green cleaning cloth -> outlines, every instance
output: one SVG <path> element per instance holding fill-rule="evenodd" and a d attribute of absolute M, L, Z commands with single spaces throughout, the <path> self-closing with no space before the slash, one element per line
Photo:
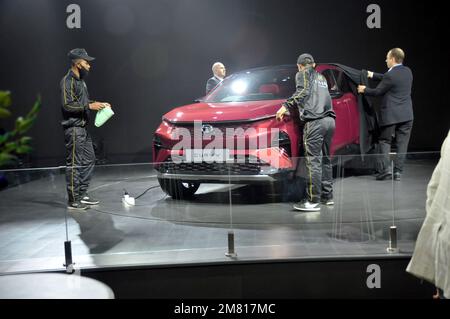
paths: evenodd
<path fill-rule="evenodd" d="M 108 119 L 114 115 L 114 113 L 110 107 L 106 107 L 102 109 L 98 111 L 97 110 L 95 121 L 95 126 L 98 127 L 102 126 Z"/>

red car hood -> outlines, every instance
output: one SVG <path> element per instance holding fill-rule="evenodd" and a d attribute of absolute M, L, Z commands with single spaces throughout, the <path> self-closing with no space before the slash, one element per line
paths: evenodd
<path fill-rule="evenodd" d="M 229 121 L 250 120 L 257 119 L 275 115 L 281 105 L 285 100 L 267 100 L 265 101 L 230 102 L 224 103 L 196 103 L 176 108 L 164 115 L 165 119 L 171 122 L 192 122 L 195 120 L 200 120 L 204 122 L 214 122 Z"/>

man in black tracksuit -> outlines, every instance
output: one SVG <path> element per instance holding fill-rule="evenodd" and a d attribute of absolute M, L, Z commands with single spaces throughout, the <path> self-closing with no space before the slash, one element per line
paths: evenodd
<path fill-rule="evenodd" d="M 326 79 L 314 69 L 315 65 L 313 57 L 309 54 L 303 54 L 298 57 L 297 63 L 299 70 L 296 76 L 296 91 L 293 96 L 286 101 L 277 113 L 277 119 L 282 119 L 284 114 L 293 108 L 298 107 L 300 118 L 305 123 L 303 133 L 303 140 L 308 173 L 307 180 L 307 198 L 300 202 L 294 205 L 294 209 L 304 211 L 320 211 L 320 203 L 327 205 L 333 205 L 333 188 L 332 167 L 330 155 L 330 150 L 331 142 L 335 129 L 335 114 L 333 110 L 331 97 L 329 93 Z"/>
<path fill-rule="evenodd" d="M 95 59 L 89 56 L 84 49 L 72 49 L 68 55 L 72 62 L 71 67 L 60 83 L 62 106 L 62 113 L 63 119 L 61 123 L 63 127 L 64 131 L 66 151 L 66 179 L 68 198 L 68 208 L 76 210 L 85 210 L 90 205 L 98 204 L 99 202 L 88 195 L 87 191 L 94 167 L 95 161 L 95 154 L 91 138 L 86 128 L 89 121 L 89 113 L 91 109 L 97 111 L 106 107 L 111 107 L 108 103 L 95 102 L 90 100 L 86 84 L 84 80 L 88 73 L 90 68 L 89 62 Z"/>

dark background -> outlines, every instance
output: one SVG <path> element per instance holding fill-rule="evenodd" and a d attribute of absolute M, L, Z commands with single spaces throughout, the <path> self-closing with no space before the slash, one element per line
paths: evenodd
<path fill-rule="evenodd" d="M 239 70 L 258 66 L 295 63 L 299 53 L 306 52 L 312 53 L 318 62 L 336 62 L 359 68 L 366 68 L 382 72 L 386 71 L 385 54 L 391 47 L 402 47 L 406 53 L 406 63 L 414 72 L 413 97 L 415 120 L 409 151 L 438 151 L 449 128 L 450 120 L 447 83 L 449 51 L 445 43 L 448 39 L 444 2 L 414 1 L 248 0 L 92 0 L 88 1 L 76 0 L 0 0 L 0 88 L 12 91 L 14 116 L 24 115 L 31 106 L 38 93 L 42 95 L 43 106 L 37 122 L 30 133 L 34 140 L 34 151 L 30 158 L 32 166 L 64 165 L 64 146 L 61 125 L 59 82 L 69 67 L 67 52 L 74 47 L 84 47 L 90 55 L 97 57 L 87 81 L 91 98 L 111 103 L 116 114 L 104 127 L 91 129 L 94 138 L 100 141 L 100 157 L 106 156 L 107 163 L 130 162 L 150 162 L 152 136 L 164 113 L 177 106 L 186 104 L 203 95 L 206 81 L 211 75 L 211 65 L 216 61 L 224 62 L 229 74 Z M 81 5 L 81 29 L 67 29 L 66 24 L 66 8 L 71 2 Z M 368 29 L 366 8 L 371 2 L 381 5 L 382 29 Z M 11 128 L 13 119 L 1 123 L 2 127 Z"/>

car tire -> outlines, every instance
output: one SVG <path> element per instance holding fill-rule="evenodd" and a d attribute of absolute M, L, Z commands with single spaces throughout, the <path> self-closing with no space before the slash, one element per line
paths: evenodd
<path fill-rule="evenodd" d="M 163 191 L 174 199 L 188 199 L 192 198 L 195 193 L 198 189 L 201 183 L 190 181 L 185 181 L 166 179 L 158 178 L 158 181 Z"/>
<path fill-rule="evenodd" d="M 291 178 L 287 178 L 283 180 L 279 181 L 275 184 L 281 196 L 281 202 L 297 202 L 301 200 L 306 197 L 306 181 L 303 177 L 295 176 Z"/>

